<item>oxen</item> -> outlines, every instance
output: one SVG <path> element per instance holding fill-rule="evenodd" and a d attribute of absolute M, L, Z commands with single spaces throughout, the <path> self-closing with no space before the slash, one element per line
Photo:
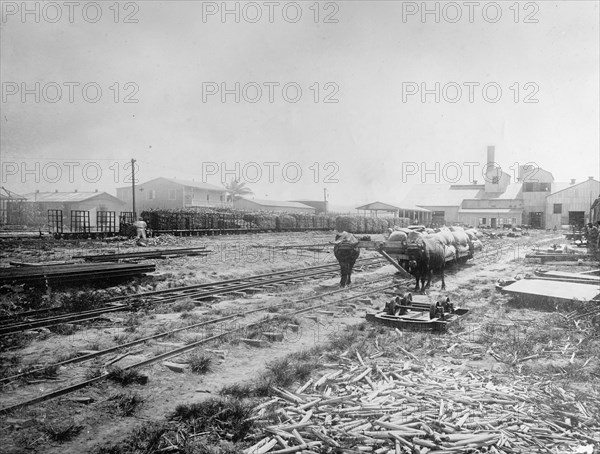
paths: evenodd
<path fill-rule="evenodd" d="M 340 287 L 345 287 L 351 284 L 351 274 L 355 263 L 360 254 L 360 250 L 358 247 L 358 240 L 351 234 L 347 232 L 343 232 L 340 234 L 336 234 L 334 246 L 334 254 L 340 265 L 341 271 L 341 276 Z"/>
<path fill-rule="evenodd" d="M 440 289 L 445 290 L 444 270 L 446 261 L 446 246 L 439 238 L 435 236 L 420 238 L 408 251 L 409 259 L 408 266 L 408 270 L 416 279 L 415 291 L 421 290 L 423 292 L 430 287 L 433 272 L 441 272 L 442 285 Z"/>

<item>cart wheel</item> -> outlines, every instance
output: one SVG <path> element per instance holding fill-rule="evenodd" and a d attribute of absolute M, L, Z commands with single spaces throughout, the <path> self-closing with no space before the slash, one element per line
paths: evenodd
<path fill-rule="evenodd" d="M 388 303 L 387 303 L 385 308 L 387 315 L 394 315 L 395 309 L 395 299 L 393 299 Z"/>
<path fill-rule="evenodd" d="M 441 320 L 445 320 L 445 313 L 444 306 L 442 303 L 438 303 L 438 308 L 437 306 L 436 314 Z"/>
<path fill-rule="evenodd" d="M 436 314 L 436 303 L 431 303 L 430 306 L 430 312 L 429 310 L 430 319 L 431 319 L 435 318 Z"/>
<path fill-rule="evenodd" d="M 453 312 L 453 306 L 450 302 L 450 301 L 449 297 L 445 297 L 441 302 L 443 308 L 445 312 Z"/>

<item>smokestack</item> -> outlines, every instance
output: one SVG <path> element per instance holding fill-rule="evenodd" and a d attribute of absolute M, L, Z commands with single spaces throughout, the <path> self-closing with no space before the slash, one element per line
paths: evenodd
<path fill-rule="evenodd" d="M 495 163 L 495 146 L 488 146 L 487 149 L 487 164 L 491 164 Z"/>
<path fill-rule="evenodd" d="M 570 181 L 570 185 L 574 185 L 576 181 L 576 179 L 571 179 Z"/>

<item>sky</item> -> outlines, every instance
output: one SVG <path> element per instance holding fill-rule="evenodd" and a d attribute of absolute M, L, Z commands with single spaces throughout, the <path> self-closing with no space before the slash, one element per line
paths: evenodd
<path fill-rule="evenodd" d="M 413 184 L 482 182 L 487 146 L 494 145 L 496 163 L 513 176 L 517 164 L 531 163 L 552 172 L 556 181 L 581 180 L 600 176 L 599 135 L 599 1 L 481 2 L 472 9 L 464 2 L 351 1 L 327 2 L 202 2 L 198 1 L 76 2 L 72 8 L 62 2 L 25 2 L 2 2 L 0 33 L 0 76 L 2 83 L 0 150 L 2 186 L 14 192 L 96 190 L 117 194 L 115 188 L 130 185 L 132 158 L 136 160 L 136 180 L 143 182 L 159 176 L 207 182 L 219 186 L 237 176 L 253 190 L 255 198 L 279 200 L 323 199 L 325 189 L 331 206 L 351 207 L 377 200 L 398 204 Z"/>

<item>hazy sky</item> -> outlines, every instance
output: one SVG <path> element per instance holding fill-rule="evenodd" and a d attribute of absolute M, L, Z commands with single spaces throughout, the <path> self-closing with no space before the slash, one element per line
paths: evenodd
<path fill-rule="evenodd" d="M 435 183 L 436 177 L 455 180 L 456 169 L 462 169 L 462 183 L 468 183 L 469 162 L 475 162 L 480 182 L 488 144 L 496 146 L 496 160 L 509 174 L 511 164 L 532 162 L 552 172 L 558 181 L 599 176 L 599 5 L 598 1 L 526 2 L 481 2 L 470 12 L 466 2 L 426 2 L 427 9 L 440 11 L 438 24 L 434 13 L 421 17 L 422 2 L 363 1 L 227 3 L 233 13 L 221 17 L 222 2 L 120 2 L 116 19 L 113 2 L 77 2 L 71 11 L 63 2 L 26 4 L 32 12 L 23 16 L 21 2 L 2 2 L 1 49 L 2 104 L 1 135 L 2 185 L 14 191 L 96 189 L 115 193 L 114 188 L 128 184 L 125 163 L 134 157 L 139 165 L 138 176 L 141 182 L 161 175 L 218 184 L 232 177 L 237 164 L 258 198 L 286 199 L 321 198 L 326 187 L 332 205 L 352 205 L 377 200 L 399 202 L 411 183 Z M 430 90 L 423 103 L 421 88 Z M 230 90 L 222 102 L 221 88 Z"/>

